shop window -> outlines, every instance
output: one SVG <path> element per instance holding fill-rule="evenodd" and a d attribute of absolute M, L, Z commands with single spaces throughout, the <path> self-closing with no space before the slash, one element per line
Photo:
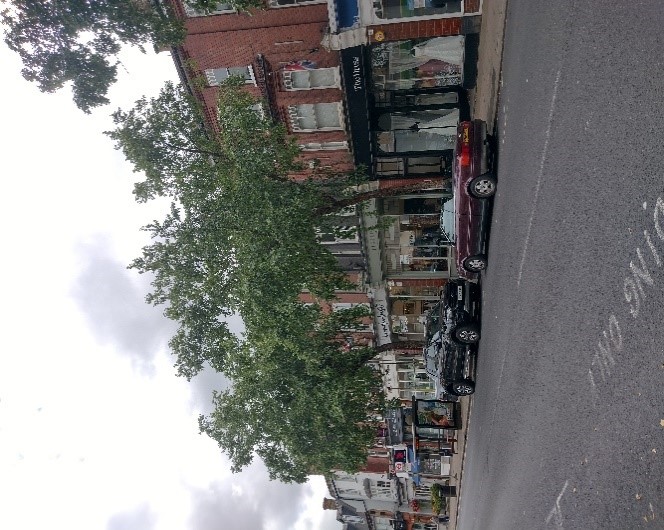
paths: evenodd
<path fill-rule="evenodd" d="M 398 153 L 453 150 L 455 144 L 457 127 L 459 120 L 459 109 L 432 109 L 426 110 L 403 112 L 393 112 L 380 115 L 377 120 L 378 131 L 375 131 L 376 143 L 380 151 L 384 153 Z M 435 161 L 437 165 L 441 161 Z"/>
<path fill-rule="evenodd" d="M 464 51 L 464 36 L 452 36 L 427 39 L 388 42 L 375 45 L 371 47 L 371 81 L 375 91 L 389 91 L 419 89 L 438 87 L 459 86 L 462 82 Z"/>
<path fill-rule="evenodd" d="M 406 315 L 411 315 L 415 313 L 415 303 L 409 302 L 403 304 L 403 314 Z"/>
<path fill-rule="evenodd" d="M 210 69 L 205 70 L 205 75 L 210 86 L 217 86 L 230 77 L 235 76 L 243 77 L 245 79 L 245 83 L 256 85 L 256 82 L 253 69 L 251 65 L 240 67 L 229 67 Z"/>
<path fill-rule="evenodd" d="M 440 200 L 436 198 L 409 198 L 403 200 L 403 214 L 432 214 L 439 213 L 440 209 Z"/>
<path fill-rule="evenodd" d="M 444 106 L 450 108 L 456 107 L 460 105 L 458 92 L 452 92 L 422 93 L 398 91 L 375 90 L 374 95 L 376 107 L 397 107 L 401 108 L 405 107 Z"/>
<path fill-rule="evenodd" d="M 339 70 L 337 67 L 331 68 L 302 68 L 292 69 L 286 66 L 282 72 L 282 82 L 286 90 L 307 90 L 338 87 L 340 86 Z"/>
<path fill-rule="evenodd" d="M 339 130 L 343 129 L 341 120 L 342 106 L 340 102 L 322 103 L 293 105 L 288 107 L 288 113 L 293 131 L 298 132 L 303 132 L 321 130 Z"/>

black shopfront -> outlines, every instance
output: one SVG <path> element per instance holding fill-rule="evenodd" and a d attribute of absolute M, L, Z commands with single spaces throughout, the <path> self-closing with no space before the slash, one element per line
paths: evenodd
<path fill-rule="evenodd" d="M 463 75 L 463 36 L 389 42 L 340 50 L 347 109 L 347 120 L 352 140 L 355 163 L 367 167 L 374 179 L 426 178 L 451 176 L 452 159 L 458 121 L 469 118 L 469 111 L 466 93 L 462 87 Z"/>

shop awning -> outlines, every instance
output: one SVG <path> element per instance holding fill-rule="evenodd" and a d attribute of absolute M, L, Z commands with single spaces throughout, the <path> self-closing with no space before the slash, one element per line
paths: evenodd
<path fill-rule="evenodd" d="M 352 142 L 354 159 L 356 164 L 371 167 L 372 157 L 371 135 L 368 104 L 367 77 L 364 55 L 364 46 L 357 46 L 341 50 L 342 73 L 347 107 L 347 122 Z"/>

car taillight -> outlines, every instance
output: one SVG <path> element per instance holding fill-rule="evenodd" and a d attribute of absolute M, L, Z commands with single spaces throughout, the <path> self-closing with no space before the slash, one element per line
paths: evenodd
<path fill-rule="evenodd" d="M 459 162 L 460 166 L 465 167 L 471 166 L 470 165 L 470 148 L 467 146 L 462 146 L 461 155 L 460 153 Z"/>
<path fill-rule="evenodd" d="M 459 157 L 459 162 L 460 166 L 466 167 L 470 165 L 471 160 L 470 137 L 470 124 L 463 124 L 461 128 L 461 147 Z"/>

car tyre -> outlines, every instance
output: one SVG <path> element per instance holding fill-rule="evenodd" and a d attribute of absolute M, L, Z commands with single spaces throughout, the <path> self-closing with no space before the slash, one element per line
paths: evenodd
<path fill-rule="evenodd" d="M 449 385 L 449 389 L 448 390 L 450 394 L 458 396 L 465 396 L 473 394 L 475 391 L 475 383 L 471 380 L 465 379 L 463 380 L 455 381 Z"/>
<path fill-rule="evenodd" d="M 457 340 L 462 343 L 468 344 L 472 344 L 477 343 L 480 339 L 480 329 L 478 325 L 474 324 L 466 324 L 458 326 L 455 330 L 454 335 Z"/>
<path fill-rule="evenodd" d="M 464 269 L 470 272 L 480 272 L 486 269 L 487 263 L 487 259 L 485 255 L 474 255 L 468 257 L 464 259 L 463 264 Z"/>
<path fill-rule="evenodd" d="M 486 173 L 473 178 L 469 184 L 469 191 L 474 197 L 483 199 L 491 197 L 495 194 L 497 186 L 497 182 L 494 176 L 490 173 Z"/>

